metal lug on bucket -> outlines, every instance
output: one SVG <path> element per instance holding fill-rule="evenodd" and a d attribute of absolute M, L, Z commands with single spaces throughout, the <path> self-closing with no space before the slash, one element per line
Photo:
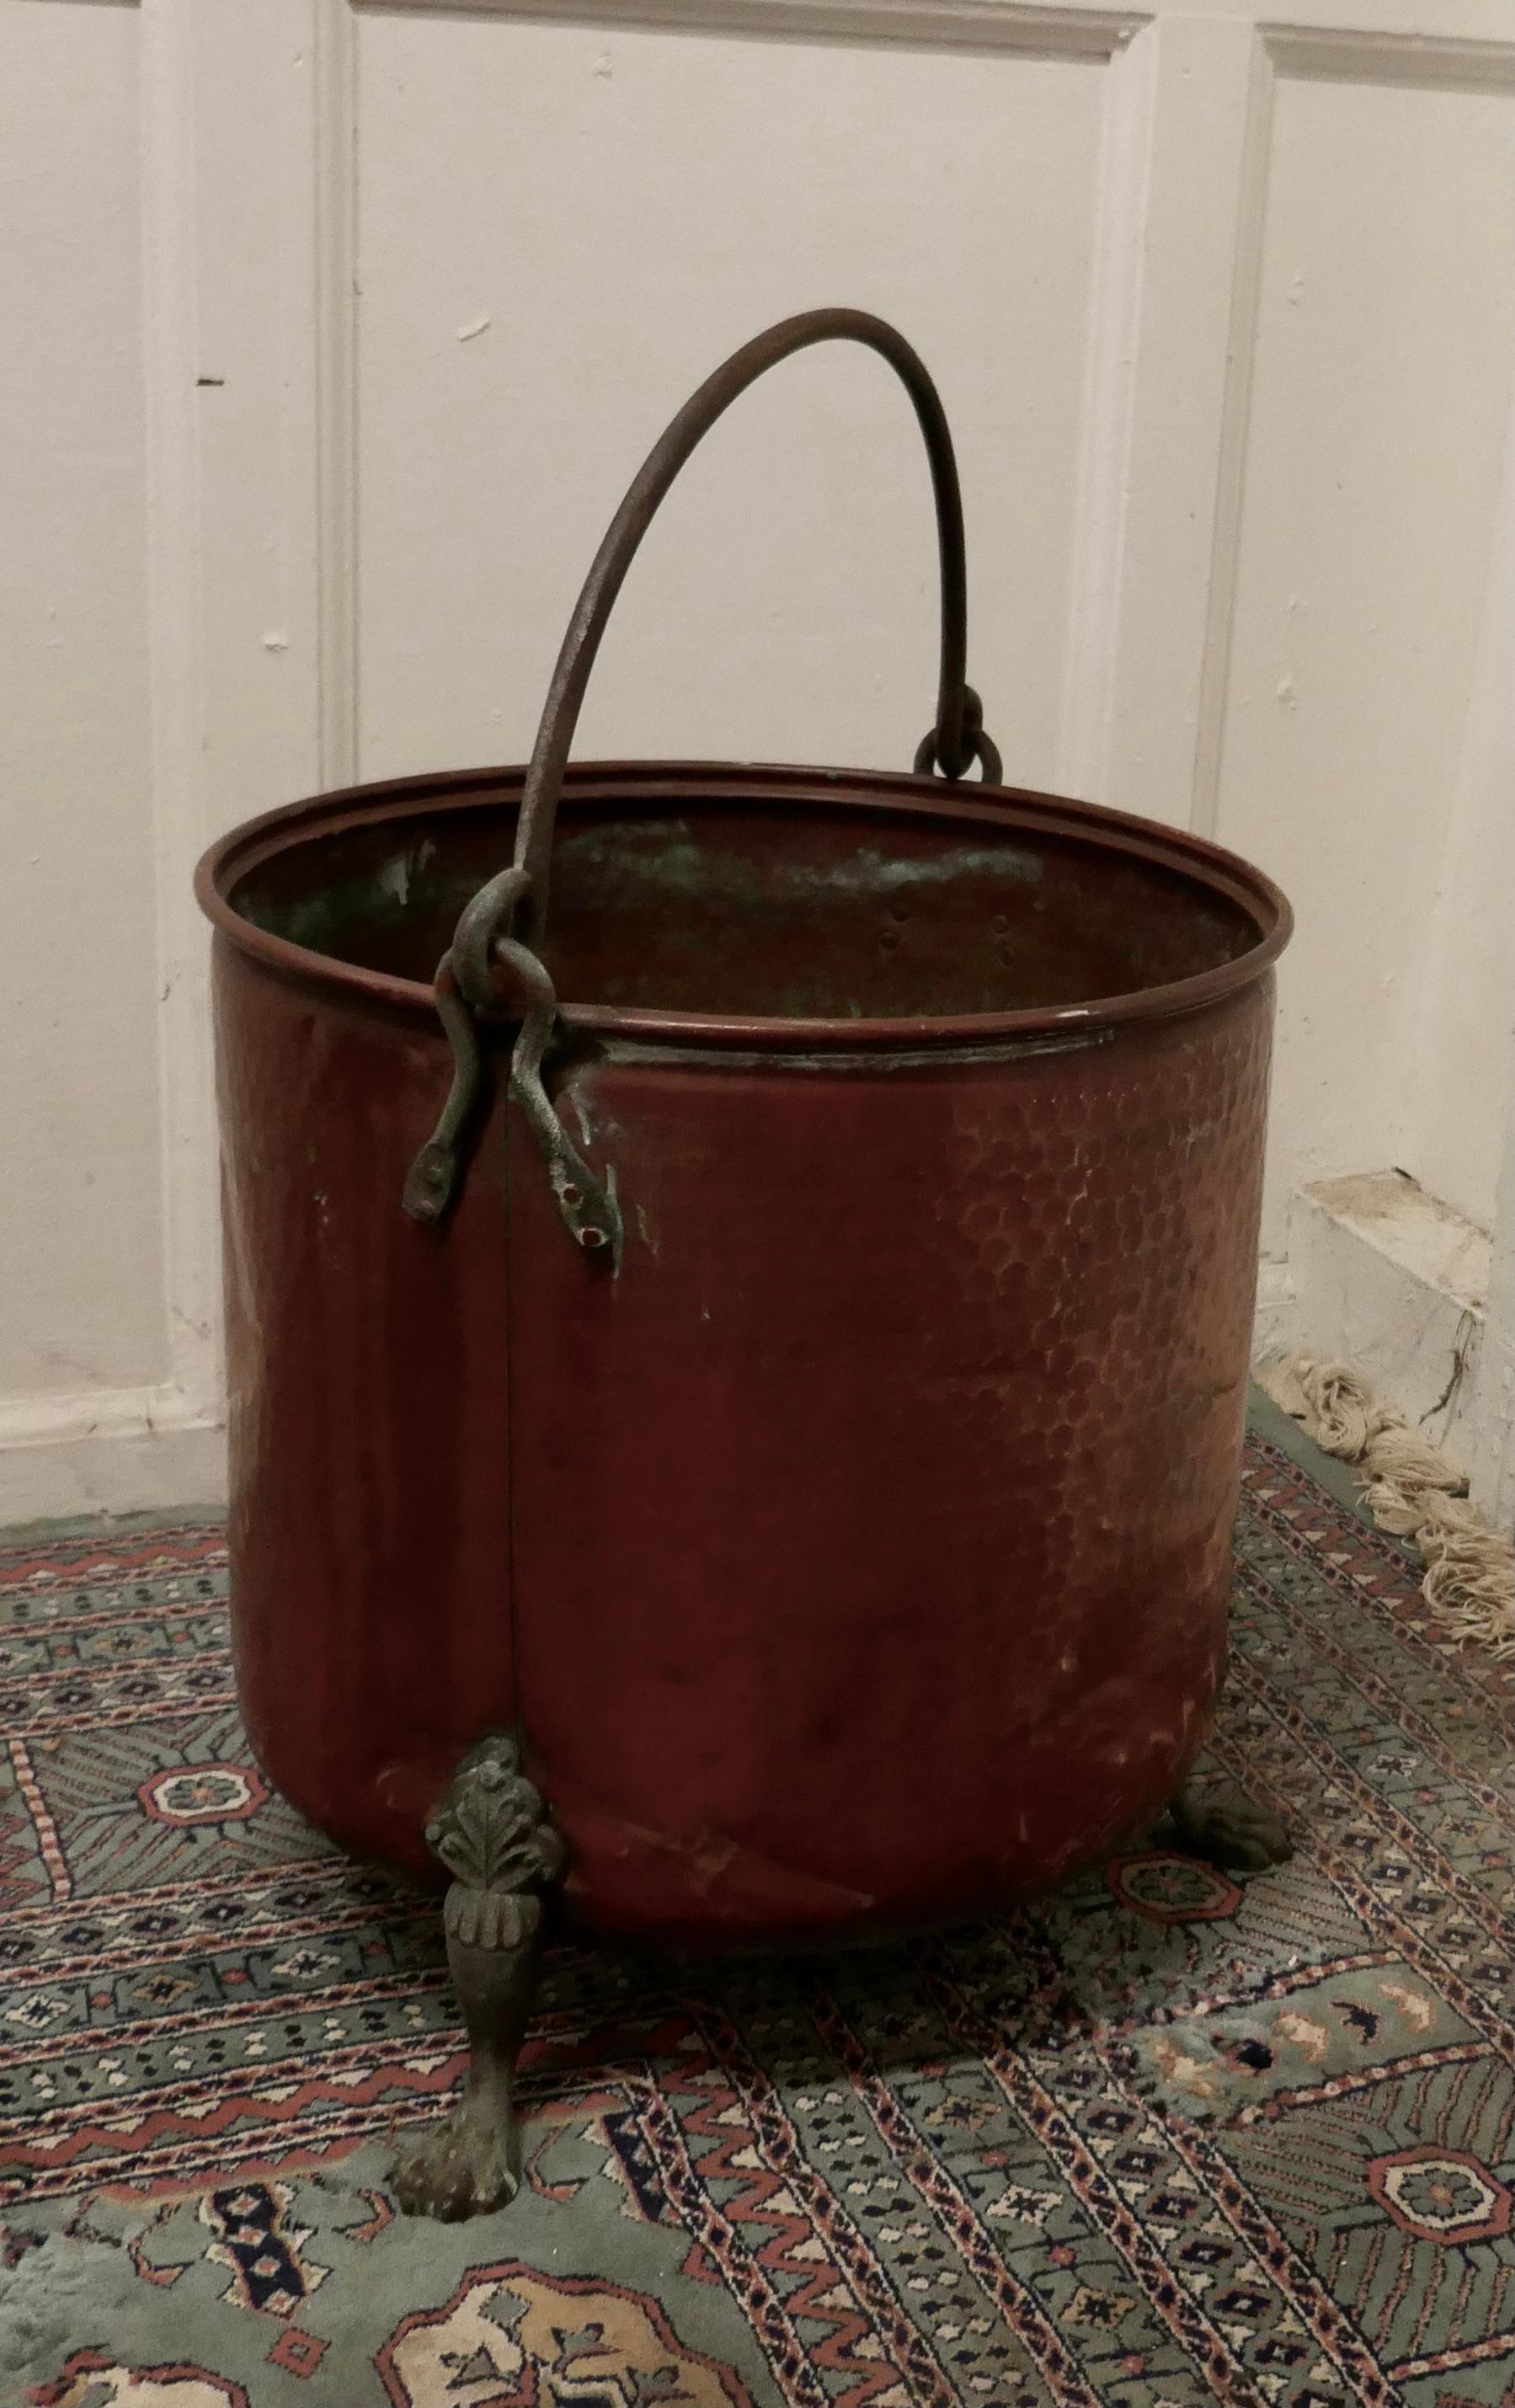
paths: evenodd
<path fill-rule="evenodd" d="M 463 1163 L 463 1146 L 481 1092 L 483 1077 L 482 1055 L 473 1017 L 461 995 L 450 951 L 442 957 L 434 981 L 434 997 L 453 1054 L 453 1079 L 435 1133 L 419 1151 L 410 1167 L 402 1196 L 403 1208 L 410 1217 L 430 1225 L 443 1220 L 453 1200 Z"/>
<path fill-rule="evenodd" d="M 613 1268 L 620 1268 L 623 1224 L 616 1197 L 613 1168 L 603 1180 L 586 1164 L 572 1144 L 548 1096 L 541 1076 L 542 1059 L 558 1020 L 556 994 L 546 968 L 536 954 L 513 939 L 500 939 L 495 948 L 495 961 L 524 991 L 529 1004 L 517 1039 L 511 1064 L 510 1093 L 526 1115 L 540 1146 L 558 1209 L 570 1234 L 588 1253 L 607 1252 Z"/>

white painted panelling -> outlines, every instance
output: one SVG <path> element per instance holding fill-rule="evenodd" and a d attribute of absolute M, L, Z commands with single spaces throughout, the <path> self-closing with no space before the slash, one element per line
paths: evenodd
<path fill-rule="evenodd" d="M 1515 1116 L 1515 416 L 1511 410 L 1487 583 L 1447 840 L 1435 890 L 1426 899 L 1427 942 L 1404 1150 L 1405 1167 L 1466 1214 L 1489 1226 L 1496 1220 L 1507 1129 Z"/>
<path fill-rule="evenodd" d="M 193 42 L 194 77 L 179 140 L 193 151 L 193 250 L 183 267 L 192 287 L 194 437 L 199 480 L 199 663 L 207 756 L 199 810 L 201 844 L 239 820 L 325 782 L 338 783 L 347 762 L 322 763 L 319 743 L 322 684 L 321 565 L 316 542 L 321 419 L 343 420 L 336 401 L 324 413 L 319 380 L 319 325 L 350 319 L 350 294 L 317 296 L 318 159 L 312 138 L 318 103 L 319 50 L 309 0 L 258 0 L 257 8 L 217 11 L 214 38 Z M 327 680 L 336 718 L 350 709 L 350 679 L 344 661 Z M 345 5 L 321 13 L 340 27 L 348 21 Z M 335 567 L 328 584 L 338 596 L 345 581 Z M 197 0 L 175 0 L 193 17 Z"/>
<path fill-rule="evenodd" d="M 1515 1474 L 1509 1332 L 1515 1281 L 1508 519 L 1497 505 L 1510 401 L 1515 273 L 1508 243 L 1515 52 L 1505 0 L 1294 0 L 1280 29 L 1250 0 L 1162 0 L 1126 10 L 1064 0 L 409 0 L 409 4 L 0 1 L 0 245 L 8 310 L 0 370 L 0 712 L 6 722 L 3 1076 L 8 1176 L 0 1197 L 0 1517 L 209 1495 L 217 1483 L 217 1231 L 202 933 L 187 896 L 193 857 L 218 827 L 323 782 L 524 753 L 572 596 L 625 481 L 692 384 L 770 319 L 823 301 L 870 306 L 903 324 L 938 379 L 958 438 L 969 512 L 973 673 L 1011 774 L 1220 832 L 1282 879 L 1300 918 L 1283 974 L 1268 1243 L 1296 1182 L 1400 1164 L 1483 1222 L 1506 1161 L 1477 1412 L 1479 1491 L 1508 1512 Z M 592 689 L 579 748 L 905 763 L 932 711 L 935 598 L 927 480 L 908 406 L 880 362 L 838 349 L 789 363 L 721 427 L 678 485 L 630 580 Z M 1275 1314 L 1308 1304 L 1274 1262 Z"/>
<path fill-rule="evenodd" d="M 1511 408 L 1485 606 L 1468 710 L 1457 810 L 1432 920 L 1415 1074 L 1415 1112 L 1406 1149 L 1409 1166 L 1436 1180 L 1442 1192 L 1492 1224 L 1494 1243 L 1486 1324 L 1467 1406 L 1465 1454 L 1476 1502 L 1499 1527 L 1515 1534 L 1515 414 Z"/>
<path fill-rule="evenodd" d="M 970 668 L 1008 763 L 1032 782 L 1055 775 L 1084 408 L 1094 214 L 1107 70 L 1102 63 L 523 26 L 493 19 L 366 15 L 359 18 L 360 688 L 363 774 L 524 752 L 575 593 L 625 484 L 669 416 L 729 350 L 777 317 L 840 299 L 895 320 L 937 371 L 964 461 L 972 601 Z M 923 457 L 908 405 L 879 361 L 840 346 L 793 361 L 750 395 L 708 438 L 660 514 L 609 633 L 586 709 L 579 750 L 908 764 L 932 716 L 935 548 Z"/>
<path fill-rule="evenodd" d="M 1227 372 L 1227 345 L 1249 84 L 1255 37 L 1251 24 L 1175 15 L 1151 23 L 1130 45 L 1134 58 L 1145 51 L 1152 101 L 1145 189 L 1131 271 L 1135 292 L 1124 299 L 1129 385 L 1129 442 L 1109 508 L 1120 510 L 1119 584 L 1110 580 L 1116 629 L 1103 725 L 1095 709 L 1071 735 L 1065 768 L 1068 789 L 1158 820 L 1183 824 L 1190 818 L 1201 690 L 1208 638 L 1212 538 Z"/>
<path fill-rule="evenodd" d="M 1314 47 L 1279 38 L 1254 112 L 1254 265 L 1242 247 L 1237 319 L 1254 318 L 1254 348 L 1236 355 L 1239 503 L 1233 562 L 1222 544 L 1218 571 L 1234 579 L 1216 766 L 1215 824 L 1222 839 L 1260 857 L 1296 900 L 1299 932 L 1282 968 L 1269 1234 L 1300 1180 L 1395 1161 L 1410 1119 L 1424 959 L 1440 863 L 1450 841 L 1508 406 L 1515 319 L 1515 253 L 1508 239 L 1515 179 L 1509 81 L 1486 83 L 1450 50 L 1413 59 L 1372 43 Z M 1436 1074 L 1468 1082 L 1468 1065 L 1449 1059 Z"/>
<path fill-rule="evenodd" d="M 7 1164 L 0 1188 L 0 1423 L 50 1398 L 162 1381 L 169 1369 L 161 1241 L 154 856 L 151 842 L 145 431 L 137 83 L 139 20 L 126 7 L 22 5 L 0 6 L 0 287 L 5 296 L 0 361 L 0 807 L 4 813 L 4 896 L 0 924 L 0 1116 Z"/>

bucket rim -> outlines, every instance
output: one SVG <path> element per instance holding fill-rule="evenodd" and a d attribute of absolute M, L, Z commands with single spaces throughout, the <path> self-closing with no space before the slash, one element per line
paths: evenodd
<path fill-rule="evenodd" d="M 940 777 L 778 764 L 678 760 L 571 762 L 564 779 L 565 801 L 693 801 L 854 808 L 965 826 L 1029 829 L 1153 863 L 1240 907 L 1257 928 L 1257 941 L 1229 962 L 1165 984 L 1090 999 L 1087 1003 L 965 1014 L 853 1019 L 678 1011 L 559 1000 L 560 1020 L 576 1036 L 681 1048 L 732 1048 L 747 1052 L 959 1051 L 1051 1037 L 1079 1038 L 1201 1010 L 1240 993 L 1268 971 L 1293 932 L 1292 906 L 1275 882 L 1238 854 L 1192 832 L 1096 804 L 1028 788 L 946 782 Z M 263 930 L 236 909 L 229 896 L 236 882 L 272 856 L 332 836 L 412 815 L 518 804 L 525 772 L 523 765 L 421 773 L 322 791 L 239 823 L 208 846 L 194 869 L 195 898 L 217 932 L 263 966 L 341 998 L 436 1025 L 431 985 L 364 968 Z"/>

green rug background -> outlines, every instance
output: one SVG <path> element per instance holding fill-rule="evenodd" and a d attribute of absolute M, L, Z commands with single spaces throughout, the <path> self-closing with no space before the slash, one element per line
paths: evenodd
<path fill-rule="evenodd" d="M 1509 1676 L 1443 1642 L 1423 1613 L 1411 1564 L 1354 1509 L 1348 1480 L 1260 1404 L 1238 1534 L 1233 1662 L 1215 1760 L 1291 1815 L 1300 1852 L 1281 1871 L 1236 1883 L 1152 1846 L 995 1923 L 869 1955 L 711 1965 L 564 1950 L 553 1958 L 524 2065 L 529 2187 L 506 2214 L 455 2229 L 399 2219 L 385 2188 L 393 2129 L 435 2112 L 462 2062 L 434 1903 L 334 1854 L 264 1787 L 239 1732 L 226 1653 L 221 1531 L 210 1516 L 7 1534 L 0 1565 L 0 2408 L 654 2408 L 654 2404 L 1185 2408 L 1210 2398 L 1284 2408 L 1515 2403 L 1515 1784 Z"/>

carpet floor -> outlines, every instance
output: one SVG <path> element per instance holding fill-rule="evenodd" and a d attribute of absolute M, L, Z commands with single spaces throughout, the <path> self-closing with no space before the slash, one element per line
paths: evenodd
<path fill-rule="evenodd" d="M 908 1947 L 825 1958 L 692 1964 L 565 1950 L 553 1958 L 525 2057 L 527 2188 L 509 2211 L 462 2228 L 400 2218 L 385 2186 L 393 2129 L 435 2113 L 462 2061 L 435 1904 L 337 1856 L 264 1786 L 238 1727 L 227 1656 L 221 1531 L 194 1526 L 17 1543 L 0 1563 L 0 2408 L 662 2408 L 1190 2407 L 1209 2398 L 1277 2408 L 1515 2403 L 1515 1796 L 1508 1677 L 1437 1638 L 1404 1555 L 1271 1440 L 1251 1437 L 1238 1537 L 1232 1669 L 1215 1758 L 1291 1817 L 1299 1852 L 1286 1868 L 1245 1883 L 1155 1848 L 1128 1855 L 1017 1914 Z"/>

